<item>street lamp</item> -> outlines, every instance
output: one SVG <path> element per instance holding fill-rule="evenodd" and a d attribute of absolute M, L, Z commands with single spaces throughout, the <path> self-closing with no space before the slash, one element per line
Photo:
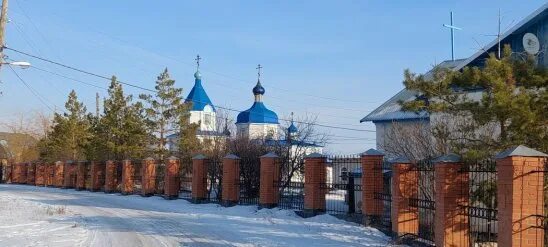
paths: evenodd
<path fill-rule="evenodd" d="M 23 69 L 26 69 L 30 67 L 32 65 L 28 62 L 22 61 L 15 61 L 13 62 L 4 62 L 0 63 L 0 64 L 4 65 L 8 65 L 17 66 Z"/>

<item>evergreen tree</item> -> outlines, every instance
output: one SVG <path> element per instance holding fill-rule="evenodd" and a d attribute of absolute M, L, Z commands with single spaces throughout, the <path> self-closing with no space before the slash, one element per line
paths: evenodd
<path fill-rule="evenodd" d="M 466 67 L 461 71 L 453 71 L 446 69 L 435 68 L 432 79 L 406 71 L 404 84 L 408 90 L 416 91 L 419 96 L 416 101 L 400 102 L 405 110 L 414 111 L 424 110 L 433 113 L 438 113 L 465 118 L 456 130 L 445 126 L 434 126 L 434 134 L 439 138 L 449 139 L 449 144 L 452 151 L 470 155 L 474 157 L 489 155 L 511 146 L 523 144 L 544 152 L 548 151 L 548 83 L 548 70 L 537 65 L 534 56 L 529 56 L 525 59 L 519 54 L 512 53 L 510 46 L 505 46 L 503 55 L 500 59 L 491 53 L 483 68 L 473 67 Z M 482 131 L 488 124 L 496 124 L 498 134 L 481 135 Z M 470 98 L 466 92 L 479 89 L 483 92 L 480 100 Z"/>
<path fill-rule="evenodd" d="M 184 106 L 182 99 L 182 88 L 175 88 L 175 80 L 171 79 L 167 69 L 167 67 L 157 78 L 155 87 L 156 91 L 155 95 L 147 94 L 143 94 L 139 97 L 147 103 L 147 108 L 144 109 L 147 119 L 147 127 L 148 125 L 150 135 L 153 136 L 154 153 L 161 159 L 165 158 L 165 155 L 168 154 L 168 150 L 166 150 L 167 136 L 179 132 L 178 123 L 181 115 L 188 111 L 188 108 Z"/>
<path fill-rule="evenodd" d="M 86 115 L 86 108 L 81 101 L 79 102 L 75 91 L 73 89 L 69 95 L 66 103 L 65 104 L 66 112 L 62 114 L 55 113 L 53 123 L 53 127 L 50 133 L 43 139 L 39 142 L 41 157 L 46 160 L 51 161 L 62 159 L 70 159 L 74 160 L 83 159 L 85 149 L 91 137 L 90 129 L 90 125 Z"/>
<path fill-rule="evenodd" d="M 106 153 L 108 158 L 113 159 L 141 158 L 145 155 L 147 134 L 142 114 L 142 107 L 140 103 L 132 103 L 132 96 L 125 96 L 123 90 L 122 85 L 117 81 L 115 76 L 113 76 L 108 91 L 108 96 L 104 101 L 104 113 L 99 122 L 98 130 L 100 139 L 105 144 Z"/>

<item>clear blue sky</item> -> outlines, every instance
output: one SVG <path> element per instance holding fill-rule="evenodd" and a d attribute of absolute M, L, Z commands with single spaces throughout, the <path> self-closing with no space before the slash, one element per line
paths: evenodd
<path fill-rule="evenodd" d="M 266 89 L 265 104 L 281 117 L 288 117 L 292 111 L 298 116 L 317 115 L 319 123 L 359 129 L 374 130 L 372 123 L 360 124 L 360 119 L 402 88 L 402 72 L 406 67 L 418 72 L 425 72 L 434 64 L 450 58 L 450 32 L 441 25 L 449 22 L 449 11 L 454 11 L 455 25 L 464 28 L 456 34 L 456 58 L 468 57 L 494 38 L 486 35 L 496 33 L 498 7 L 503 15 L 503 30 L 518 22 L 543 4 L 542 0 L 478 1 L 281 1 L 154 1 L 123 0 L 111 1 L 11 0 L 9 12 L 10 20 L 6 33 L 8 46 L 103 75 L 116 75 L 121 80 L 152 89 L 156 76 L 167 66 L 179 86 L 184 88 L 186 95 L 193 84 L 194 59 L 197 53 L 203 57 L 202 66 L 203 83 L 214 104 L 245 110 L 253 103 L 251 89 L 256 81 L 256 66 L 259 62 L 264 66 L 262 83 Z M 17 79 L 9 68 L 5 67 L 1 70 L 0 122 L 17 114 L 34 110 L 51 111 L 44 105 L 61 110 L 69 90 L 74 89 L 92 112 L 95 108 L 95 92 L 105 95 L 103 90 L 34 69 L 16 71 L 44 99 L 42 103 Z M 345 154 L 358 153 L 374 146 L 375 133 L 317 128 L 334 136 L 325 151 Z M 30 61 L 39 68 L 105 87 L 107 81 L 73 72 L 8 51 L 10 59 Z M 138 94 L 142 91 L 125 87 L 128 93 Z"/>

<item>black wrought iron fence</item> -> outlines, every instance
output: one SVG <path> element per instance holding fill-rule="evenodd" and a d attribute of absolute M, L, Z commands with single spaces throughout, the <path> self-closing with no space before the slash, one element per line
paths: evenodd
<path fill-rule="evenodd" d="M 234 181 L 239 185 L 240 190 L 239 193 L 239 205 L 259 205 L 260 181 L 260 157 L 242 157 L 240 160 L 240 177 L 238 181 Z"/>
<path fill-rule="evenodd" d="M 192 197 L 192 160 L 191 158 L 187 158 L 185 159 L 181 159 L 180 164 L 181 165 L 179 173 L 180 179 L 180 190 L 179 197 L 183 199 L 191 199 Z"/>
<path fill-rule="evenodd" d="M 205 162 L 208 162 L 208 172 L 206 184 L 207 184 L 207 196 L 206 201 L 213 202 L 217 203 L 221 202 L 222 196 L 222 160 L 218 159 L 209 159 Z"/>
<path fill-rule="evenodd" d="M 133 168 L 134 168 L 132 176 L 133 184 L 133 193 L 136 194 L 141 194 L 143 186 L 142 182 L 143 174 L 143 165 L 142 160 L 136 160 L 132 161 Z"/>
<path fill-rule="evenodd" d="M 459 206 L 463 207 L 462 212 L 468 217 L 469 231 L 469 236 L 462 241 L 469 241 L 472 246 L 492 246 L 496 245 L 498 232 L 497 207 L 497 180 L 496 161 L 493 159 L 466 161 L 463 168 L 460 172 L 465 174 L 468 179 L 468 188 L 464 188 L 468 191 L 468 203 Z"/>
<path fill-rule="evenodd" d="M 157 166 L 156 169 L 156 178 L 155 176 L 156 181 L 155 186 L 156 184 L 155 194 L 158 195 L 164 195 L 165 179 L 166 166 L 165 161 L 160 161 Z"/>
<path fill-rule="evenodd" d="M 374 214 L 370 215 L 367 215 L 368 219 L 367 220 L 368 224 L 386 233 L 390 233 L 392 225 L 391 213 L 392 195 L 391 191 L 392 169 L 392 164 L 387 161 L 382 161 L 372 167 L 376 174 L 381 174 L 383 180 L 379 183 L 374 183 L 372 190 L 373 192 L 373 203 L 372 207 Z"/>
<path fill-rule="evenodd" d="M 434 199 L 435 191 L 435 184 L 434 163 L 429 159 L 422 160 L 413 165 L 411 171 L 417 173 L 418 185 L 418 189 L 417 198 L 409 198 L 409 207 L 418 210 L 418 230 L 417 237 L 429 243 L 433 243 L 434 239 L 434 225 L 435 203 Z"/>
<path fill-rule="evenodd" d="M 333 215 L 348 214 L 354 214 L 361 213 L 359 202 L 361 202 L 361 180 L 355 177 L 361 177 L 361 157 L 357 155 L 348 155 L 346 156 L 327 156 L 326 183 L 320 186 L 326 190 L 326 212 Z"/>

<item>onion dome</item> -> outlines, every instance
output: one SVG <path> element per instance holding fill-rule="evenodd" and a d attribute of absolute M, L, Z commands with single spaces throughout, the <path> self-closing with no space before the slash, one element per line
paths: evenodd
<path fill-rule="evenodd" d="M 187 97 L 185 101 L 185 103 L 190 102 L 192 102 L 192 107 L 191 111 L 203 111 L 206 105 L 209 105 L 215 112 L 215 108 L 202 85 L 201 74 L 198 69 L 198 71 L 196 71 L 194 75 L 195 79 L 195 83 L 193 87 Z"/>
<path fill-rule="evenodd" d="M 297 133 L 298 131 L 297 127 L 294 125 L 293 121 L 292 121 L 290 126 L 288 128 L 288 132 L 291 134 Z"/>
<path fill-rule="evenodd" d="M 264 95 L 265 91 L 265 90 L 262 86 L 260 82 L 260 81 L 259 79 L 256 85 L 253 89 L 252 91 L 254 95 Z"/>

